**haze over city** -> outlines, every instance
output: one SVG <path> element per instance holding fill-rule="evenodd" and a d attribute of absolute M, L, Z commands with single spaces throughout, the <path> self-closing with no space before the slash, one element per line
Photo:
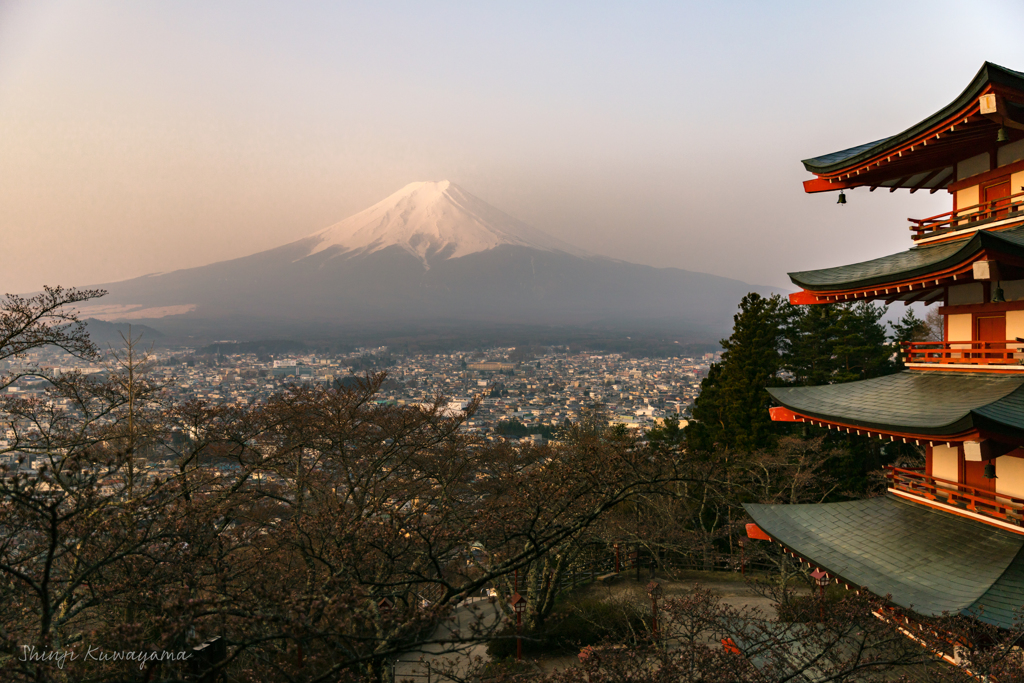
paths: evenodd
<path fill-rule="evenodd" d="M 447 179 L 525 223 L 589 252 L 643 264 L 713 273 L 759 285 L 786 286 L 785 271 L 836 265 L 834 244 L 844 242 L 843 263 L 907 248 L 906 225 L 891 216 L 926 216 L 946 210 L 949 196 L 853 191 L 846 207 L 836 207 L 834 194 L 804 195 L 799 160 L 890 135 L 952 100 L 985 60 L 1019 68 L 1024 52 L 1015 34 L 1024 12 L 1015 2 L 824 5 L 820 3 L 632 4 L 311 4 L 196 3 L 18 2 L 0 1 L 0 235 L 9 258 L 0 277 L 0 291 L 26 292 L 47 284 L 88 285 L 237 258 L 296 240 L 353 215 L 412 182 Z"/>

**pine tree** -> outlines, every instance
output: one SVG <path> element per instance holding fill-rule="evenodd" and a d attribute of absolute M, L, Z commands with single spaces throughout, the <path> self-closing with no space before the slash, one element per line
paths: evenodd
<path fill-rule="evenodd" d="M 899 342 L 921 341 L 927 338 L 930 332 L 926 322 L 917 317 L 913 309 L 908 309 L 902 318 L 897 322 L 890 324 L 894 341 Z"/>
<path fill-rule="evenodd" d="M 886 330 L 881 320 L 886 308 L 866 302 L 854 304 L 818 305 L 793 307 L 786 334 L 790 344 L 784 367 L 792 374 L 794 383 L 801 385 L 816 385 L 855 381 L 890 374 L 898 369 L 891 359 L 895 350 L 887 341 Z"/>
<path fill-rule="evenodd" d="M 917 317 L 913 309 L 909 309 L 899 321 L 890 323 L 895 350 L 897 354 L 897 364 L 900 369 L 904 368 L 901 351 L 903 345 L 909 342 L 928 340 L 931 331 L 927 322 Z"/>
<path fill-rule="evenodd" d="M 840 322 L 838 338 L 834 351 L 837 361 L 836 372 L 832 382 L 846 382 L 867 379 L 893 373 L 896 369 L 891 360 L 893 349 L 889 346 L 885 325 L 880 321 L 885 313 L 885 307 L 867 302 L 853 304 L 840 307 Z"/>
<path fill-rule="evenodd" d="M 687 440 L 691 448 L 709 451 L 716 447 L 748 451 L 770 445 L 778 432 L 767 413 L 771 403 L 766 387 L 783 383 L 779 379 L 786 340 L 784 332 L 789 311 L 788 303 L 778 295 L 766 298 L 752 292 L 744 297 L 734 318 L 733 334 L 721 343 L 724 349 L 721 363 L 712 366 L 708 376 L 703 382 L 692 412 L 695 421 L 687 429 Z"/>

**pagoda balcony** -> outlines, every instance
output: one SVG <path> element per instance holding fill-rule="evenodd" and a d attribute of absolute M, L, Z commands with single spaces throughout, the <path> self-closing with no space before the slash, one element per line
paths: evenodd
<path fill-rule="evenodd" d="M 1024 222 L 1024 191 L 1009 196 L 947 212 L 923 219 L 907 218 L 913 224 L 908 228 L 915 234 L 911 237 L 915 241 L 928 241 L 983 229 L 1013 225 Z"/>
<path fill-rule="evenodd" d="M 1024 339 L 1000 341 L 937 341 L 907 342 L 903 343 L 902 360 L 906 366 L 913 369 L 989 371 L 987 372 L 1024 372 Z"/>
<path fill-rule="evenodd" d="M 887 466 L 885 474 L 890 490 L 906 494 L 926 501 L 976 514 L 1016 526 L 1024 526 L 1024 498 L 973 487 L 960 483 L 927 475 L 923 468 L 910 469 Z"/>

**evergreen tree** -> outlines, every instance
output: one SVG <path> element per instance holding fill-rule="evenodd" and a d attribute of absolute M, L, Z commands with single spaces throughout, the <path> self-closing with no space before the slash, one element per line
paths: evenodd
<path fill-rule="evenodd" d="M 929 339 L 931 331 L 927 322 L 918 318 L 912 309 L 909 309 L 899 321 L 890 324 L 892 328 L 893 348 L 896 355 L 896 365 L 902 370 L 904 366 L 902 353 L 903 347 L 907 342 L 922 341 Z"/>
<path fill-rule="evenodd" d="M 840 325 L 838 341 L 834 351 L 838 361 L 834 382 L 846 382 L 872 378 L 894 373 L 896 369 L 892 362 L 893 349 L 889 345 L 885 325 L 881 321 L 886 311 L 885 307 L 868 302 L 860 302 L 855 304 L 842 306 L 840 310 Z"/>
<path fill-rule="evenodd" d="M 800 385 L 818 385 L 863 380 L 900 371 L 896 346 L 890 342 L 881 319 L 886 310 L 882 306 L 863 302 L 855 304 L 800 306 L 790 319 L 790 353 L 785 362 L 794 383 Z M 827 444 L 835 453 L 829 464 L 829 471 L 839 484 L 837 491 L 860 494 L 869 489 L 869 473 L 898 458 L 913 456 L 918 450 L 912 445 L 885 443 L 877 439 L 802 425 L 801 431 L 805 437 L 824 436 Z M 900 322 L 893 326 L 896 337 L 918 334 L 924 324 L 909 311 Z"/>
<path fill-rule="evenodd" d="M 927 339 L 930 335 L 929 325 L 924 321 L 918 318 L 912 308 L 908 308 L 903 317 L 897 322 L 891 323 L 893 340 L 897 343 L 915 341 L 921 341 Z"/>
<path fill-rule="evenodd" d="M 747 451 L 765 447 L 772 443 L 778 431 L 772 423 L 768 411 L 771 401 L 765 387 L 782 383 L 779 378 L 786 341 L 784 333 L 789 312 L 788 303 L 778 295 L 766 298 L 752 292 L 741 300 L 739 312 L 735 315 L 733 332 L 729 339 L 721 342 L 724 350 L 721 363 L 713 366 L 701 386 L 701 392 L 693 407 L 693 421 L 687 428 L 687 440 L 692 449 L 711 450 L 716 447 Z"/>
<path fill-rule="evenodd" d="M 794 383 L 800 385 L 818 385 L 861 380 L 892 373 L 898 369 L 892 361 L 894 350 L 887 342 L 886 330 L 881 320 L 885 312 L 885 307 L 865 302 L 853 304 L 819 305 L 794 307 L 787 335 L 789 342 L 789 352 L 786 359 L 786 369 L 792 374 Z"/>
<path fill-rule="evenodd" d="M 683 440 L 684 432 L 680 425 L 679 414 L 667 415 L 663 420 L 662 424 L 650 430 L 647 434 L 647 438 L 652 447 L 663 448 L 671 448 L 680 445 Z"/>

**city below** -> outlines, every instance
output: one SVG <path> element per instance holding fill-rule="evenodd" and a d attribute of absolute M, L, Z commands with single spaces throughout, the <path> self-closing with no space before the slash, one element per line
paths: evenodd
<path fill-rule="evenodd" d="M 263 401 L 291 385 L 306 384 L 346 387 L 379 370 L 388 374 L 375 400 L 384 405 L 430 405 L 440 396 L 447 401 L 443 409 L 455 416 L 479 397 L 479 406 L 462 428 L 490 439 L 528 439 L 539 444 L 553 438 L 566 421 L 577 421 L 585 411 L 599 405 L 609 423 L 640 432 L 662 425 L 665 417 L 685 418 L 711 363 L 721 354 L 704 354 L 699 357 L 635 358 L 620 354 L 568 353 L 564 347 L 550 347 L 536 355 L 512 347 L 488 349 L 484 352 L 393 356 L 385 346 L 342 354 L 261 355 L 253 354 L 225 355 L 205 353 L 191 349 L 157 349 L 149 352 L 146 377 L 163 391 L 167 400 L 177 404 L 194 399 L 240 406 Z M 39 369 L 52 373 L 80 372 L 101 377 L 110 371 L 105 365 L 82 363 L 62 352 L 41 349 L 12 362 L 0 362 L 0 372 Z M 41 396 L 50 382 L 36 377 L 20 379 L 5 390 L 8 396 Z M 0 449 L 9 445 L 0 438 Z"/>

